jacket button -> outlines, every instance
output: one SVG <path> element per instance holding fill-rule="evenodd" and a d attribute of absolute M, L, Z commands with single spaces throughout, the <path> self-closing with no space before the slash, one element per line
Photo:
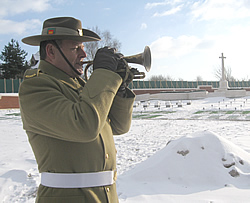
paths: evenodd
<path fill-rule="evenodd" d="M 114 174 L 113 180 L 116 181 L 117 179 L 117 169 L 116 171 L 115 169 Z"/>
<path fill-rule="evenodd" d="M 109 154 L 106 154 L 105 157 L 107 160 L 109 158 Z"/>
<path fill-rule="evenodd" d="M 108 193 L 110 190 L 110 188 L 105 189 L 107 190 Z"/>

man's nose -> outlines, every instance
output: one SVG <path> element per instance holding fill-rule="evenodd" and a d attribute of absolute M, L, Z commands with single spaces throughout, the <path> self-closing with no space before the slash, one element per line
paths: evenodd
<path fill-rule="evenodd" d="M 87 54 L 84 50 L 84 48 L 82 48 L 79 50 L 79 54 L 81 58 L 86 58 L 87 56 Z"/>

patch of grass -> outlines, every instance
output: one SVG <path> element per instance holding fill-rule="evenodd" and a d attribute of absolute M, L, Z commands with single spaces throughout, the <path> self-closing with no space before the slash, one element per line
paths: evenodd
<path fill-rule="evenodd" d="M 141 114 L 139 115 L 133 115 L 132 118 L 135 119 L 146 119 L 155 118 L 163 115 L 156 114 L 158 115 L 142 114 Z"/>
<path fill-rule="evenodd" d="M 161 113 L 165 114 L 176 113 L 176 111 L 164 111 Z"/>
<path fill-rule="evenodd" d="M 200 114 L 206 112 L 204 111 L 198 111 L 193 114 Z"/>
<path fill-rule="evenodd" d="M 143 113 L 147 113 L 145 114 L 143 115 L 154 114 L 165 114 L 174 113 L 177 111 L 147 111 Z M 135 114 L 140 114 L 137 112 L 135 112 Z"/>
<path fill-rule="evenodd" d="M 243 111 L 242 114 L 249 114 L 250 112 L 250 111 Z"/>
<path fill-rule="evenodd" d="M 159 114 L 159 113 L 163 114 L 165 112 L 163 111 L 154 111 L 149 113 L 154 114 Z"/>
<path fill-rule="evenodd" d="M 214 116 L 210 116 L 209 119 L 219 119 L 221 117 L 218 115 L 212 115 Z"/>
<path fill-rule="evenodd" d="M 7 116 L 20 116 L 20 113 L 6 113 L 8 114 L 4 114 Z"/>
<path fill-rule="evenodd" d="M 142 118 L 148 116 L 148 114 L 141 114 L 137 115 L 132 115 L 132 118 Z"/>
<path fill-rule="evenodd" d="M 10 120 L 14 118 L 8 117 L 0 117 L 0 120 Z"/>
<path fill-rule="evenodd" d="M 216 111 L 211 111 L 210 114 L 218 114 L 220 112 Z"/>
<path fill-rule="evenodd" d="M 226 111 L 226 114 L 232 114 L 236 111 Z"/>
<path fill-rule="evenodd" d="M 149 116 L 144 118 L 155 118 L 160 116 L 162 115 L 153 115 Z"/>
<path fill-rule="evenodd" d="M 239 117 L 236 115 L 230 115 L 232 116 L 228 116 L 227 119 L 232 120 L 236 119 L 237 118 Z"/>

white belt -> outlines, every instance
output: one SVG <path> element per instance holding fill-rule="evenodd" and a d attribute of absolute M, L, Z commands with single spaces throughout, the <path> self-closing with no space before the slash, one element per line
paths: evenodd
<path fill-rule="evenodd" d="M 43 186 L 55 188 L 77 188 L 96 187 L 110 185 L 111 185 L 115 182 L 116 178 L 116 171 L 101 171 L 103 172 L 83 173 L 54 173 L 42 172 L 41 175 L 41 183 Z"/>

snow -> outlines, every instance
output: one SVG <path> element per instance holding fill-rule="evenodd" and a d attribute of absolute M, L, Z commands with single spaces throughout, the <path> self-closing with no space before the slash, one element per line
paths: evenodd
<path fill-rule="evenodd" d="M 118 172 L 117 189 L 120 203 L 150 202 L 197 203 L 242 203 L 249 202 L 250 196 L 250 124 L 250 97 L 231 99 L 219 97 L 188 101 L 155 101 L 135 103 L 131 128 L 129 132 L 120 136 L 114 136 L 117 150 L 117 166 Z M 34 202 L 36 191 L 40 181 L 37 165 L 26 135 L 23 129 L 19 109 L 0 110 L 0 193 L 0 202 L 6 203 L 13 202 Z"/>
<path fill-rule="evenodd" d="M 2 95 L 3 96 L 13 96 L 17 97 L 18 95 L 18 93 L 0 93 L 0 99 Z"/>
<path fill-rule="evenodd" d="M 162 194 L 166 194 L 167 201 L 169 197 L 167 194 L 189 194 L 198 193 L 202 191 L 214 190 L 218 190 L 225 187 L 234 187 L 241 189 L 250 188 L 250 154 L 224 138 L 208 131 L 201 131 L 187 136 L 182 137 L 176 140 L 170 142 L 161 150 L 145 161 L 138 165 L 132 170 L 124 174 L 119 177 L 119 190 L 122 191 L 121 196 L 122 198 L 124 194 L 131 197 L 136 196 Z M 157 202 L 158 198 L 157 196 L 153 198 L 152 196 L 150 200 L 144 200 L 145 202 Z M 234 198 L 232 202 L 237 202 L 238 198 Z M 192 198 L 190 202 L 195 201 Z M 138 201 L 138 196 L 135 200 Z M 188 200 L 185 197 L 185 202 Z M 229 200 L 224 201 L 229 203 Z"/>

